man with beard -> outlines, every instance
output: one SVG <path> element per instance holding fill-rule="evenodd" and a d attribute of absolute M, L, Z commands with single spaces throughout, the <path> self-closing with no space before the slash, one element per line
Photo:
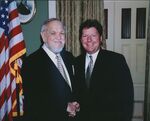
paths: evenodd
<path fill-rule="evenodd" d="M 67 111 L 67 109 L 68 103 L 72 101 L 72 92 L 74 88 L 73 85 L 73 68 L 72 63 L 74 58 L 71 53 L 68 52 L 64 50 L 65 40 L 65 31 L 64 26 L 60 20 L 56 18 L 51 18 L 44 22 L 41 29 L 41 36 L 43 41 L 43 45 L 35 52 L 28 57 L 27 58 L 23 64 L 22 71 L 23 82 L 23 86 L 25 98 L 25 111 L 24 119 L 27 121 L 66 121 L 75 120 L 75 118 L 74 117 L 70 117 Z"/>

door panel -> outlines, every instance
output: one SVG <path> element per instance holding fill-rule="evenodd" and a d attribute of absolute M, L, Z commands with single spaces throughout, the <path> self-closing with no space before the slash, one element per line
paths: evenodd
<path fill-rule="evenodd" d="M 130 69 L 134 85 L 134 102 L 135 100 L 134 108 L 133 121 L 143 121 L 143 113 L 144 97 L 145 77 L 145 73 L 146 53 L 147 32 L 148 14 L 148 9 L 149 1 L 138 1 L 140 0 L 128 1 L 124 0 L 118 1 L 114 1 L 110 0 L 110 1 L 106 0 L 105 2 L 104 0 L 104 6 L 108 11 L 108 16 L 107 21 L 108 19 L 108 34 L 107 32 L 108 37 L 106 41 L 108 51 L 109 50 L 111 50 L 116 52 L 121 53 L 125 56 L 127 62 Z"/>

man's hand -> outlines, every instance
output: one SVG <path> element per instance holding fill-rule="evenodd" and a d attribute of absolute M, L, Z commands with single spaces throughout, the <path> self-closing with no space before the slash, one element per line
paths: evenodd
<path fill-rule="evenodd" d="M 79 112 L 80 111 L 80 107 L 79 103 L 75 101 L 76 102 L 69 102 L 67 108 L 67 112 L 68 112 L 70 117 L 72 117 L 76 116 L 76 112 Z"/>

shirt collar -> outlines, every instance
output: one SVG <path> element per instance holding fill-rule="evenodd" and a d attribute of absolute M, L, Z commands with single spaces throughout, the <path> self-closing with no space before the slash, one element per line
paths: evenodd
<path fill-rule="evenodd" d="M 93 60 L 95 64 L 95 61 L 100 50 L 96 51 L 96 52 L 92 54 L 86 53 L 86 58 L 87 58 L 91 55 L 93 59 Z"/>
<path fill-rule="evenodd" d="M 51 59 L 55 64 L 56 62 L 56 54 L 54 53 L 49 49 L 48 48 L 44 43 L 42 47 L 43 49 Z"/>

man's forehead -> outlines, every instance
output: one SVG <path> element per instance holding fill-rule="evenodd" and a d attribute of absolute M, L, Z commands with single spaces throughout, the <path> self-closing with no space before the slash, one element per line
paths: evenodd
<path fill-rule="evenodd" d="M 48 29 L 53 30 L 61 30 L 62 31 L 63 30 L 64 32 L 64 28 L 61 22 L 57 21 L 52 21 L 54 22 L 51 22 L 47 25 Z"/>

